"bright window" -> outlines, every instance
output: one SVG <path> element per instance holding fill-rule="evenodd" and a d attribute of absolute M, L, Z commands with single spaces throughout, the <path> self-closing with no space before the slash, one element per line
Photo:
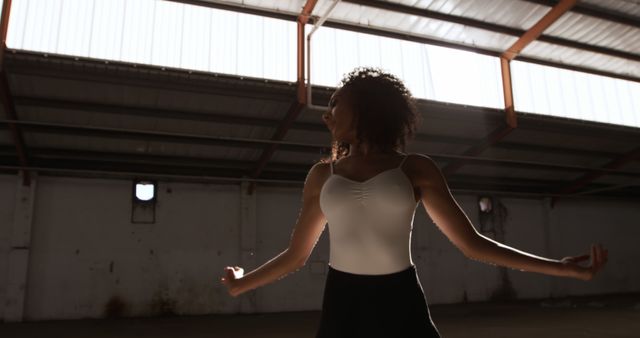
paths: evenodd
<path fill-rule="evenodd" d="M 403 80 L 414 96 L 427 99 L 471 105 L 498 108 L 504 108 L 503 94 L 501 84 L 500 64 L 498 58 L 470 52 L 430 45 L 326 27 L 320 27 L 312 36 L 311 75 L 312 84 L 336 87 L 343 75 L 358 66 L 373 66 L 382 68 Z M 311 25 L 305 31 L 310 31 Z"/>
<path fill-rule="evenodd" d="M 640 127 L 640 83 L 564 69 L 516 61 L 511 61 L 515 110 L 520 111 L 592 121 L 621 125 Z"/>
<path fill-rule="evenodd" d="M 8 48 L 154 65 L 296 82 L 296 23 L 266 17 L 159 0 L 13 0 L 7 40 Z"/>

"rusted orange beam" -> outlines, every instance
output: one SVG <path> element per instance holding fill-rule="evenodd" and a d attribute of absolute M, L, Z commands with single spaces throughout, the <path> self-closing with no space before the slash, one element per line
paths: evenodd
<path fill-rule="evenodd" d="M 299 103 L 305 104 L 307 103 L 306 94 L 306 89 L 304 76 L 305 72 L 305 26 L 308 22 L 312 12 L 318 0 L 308 0 L 305 4 L 297 20 L 297 99 Z"/>
<path fill-rule="evenodd" d="M 0 55 L 0 69 L 4 69 L 4 53 L 6 49 L 6 38 L 8 30 L 8 27 L 10 12 L 12 1 L 10 0 L 5 0 L 3 4 L 2 9 L 0 23 L 0 32 L 2 39 L 2 45 L 3 49 Z"/>
<path fill-rule="evenodd" d="M 305 51 L 305 25 L 309 20 L 318 0 L 308 0 L 305 4 L 297 20 L 297 96 L 294 102 L 290 106 L 286 115 L 278 126 L 271 140 L 282 140 L 306 104 L 306 89 L 304 76 L 305 65 L 304 61 Z M 270 144 L 265 147 L 250 177 L 255 178 L 259 176 L 277 148 L 277 144 Z M 255 188 L 255 182 L 250 182 L 248 189 L 248 193 L 252 193 Z"/>
<path fill-rule="evenodd" d="M 0 54 L 0 98 L 2 106 L 8 118 L 14 120 L 18 120 L 13 99 L 10 90 L 4 63 L 4 56 L 6 52 L 6 40 L 8 29 L 9 18 L 12 0 L 5 0 L 2 7 L 0 23 L 0 32 L 2 43 Z M 19 162 L 22 167 L 29 167 L 29 163 L 25 144 L 22 131 L 15 123 L 8 123 L 12 138 L 14 142 Z M 23 170 L 23 185 L 30 186 L 31 181 L 30 172 L 27 170 Z"/>
<path fill-rule="evenodd" d="M 542 18 L 522 35 L 516 42 L 500 55 L 501 71 L 503 90 L 505 117 L 505 126 L 500 127 L 493 131 L 488 135 L 478 144 L 468 149 L 464 153 L 465 155 L 474 156 L 479 154 L 494 144 L 499 142 L 517 127 L 517 117 L 514 106 L 513 92 L 510 62 L 529 44 L 536 39 L 551 25 L 561 16 L 572 8 L 576 4 L 577 0 L 565 0 L 560 2 L 555 6 Z M 445 175 L 450 175 L 460 168 L 465 163 L 459 160 L 448 164 L 442 170 Z"/>
<path fill-rule="evenodd" d="M 564 14 L 572 8 L 577 2 L 577 0 L 564 0 L 553 6 L 551 10 L 535 24 L 522 35 L 518 40 L 500 56 L 508 60 L 512 60 L 528 45 L 539 37 L 543 32 L 545 30 L 555 22 Z"/>
<path fill-rule="evenodd" d="M 505 108 L 506 120 L 507 124 L 512 128 L 517 128 L 517 118 L 515 113 L 513 95 L 511 76 L 510 63 L 525 47 L 535 40 L 550 26 L 555 22 L 564 14 L 570 10 L 577 2 L 577 0 L 565 0 L 560 2 L 555 6 L 536 23 L 529 29 L 511 46 L 501 54 L 500 58 Z"/>
<path fill-rule="evenodd" d="M 501 68 L 502 82 L 503 93 L 505 109 L 505 120 L 507 125 L 511 128 L 517 128 L 517 117 L 515 113 L 514 102 L 513 97 L 512 80 L 510 66 L 510 60 L 500 57 Z"/>

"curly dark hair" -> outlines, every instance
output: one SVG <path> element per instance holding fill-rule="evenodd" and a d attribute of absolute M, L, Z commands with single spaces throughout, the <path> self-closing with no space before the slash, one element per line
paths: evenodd
<path fill-rule="evenodd" d="M 405 151 L 405 146 L 415 135 L 418 125 L 423 121 L 416 108 L 416 101 L 410 91 L 398 77 L 377 67 L 357 67 L 342 78 L 339 88 L 348 92 L 350 97 L 357 127 L 356 136 L 358 144 L 364 141 L 372 146 L 378 148 L 391 148 L 397 150 Z M 321 162 L 326 163 L 337 160 L 347 155 L 349 150 L 349 144 L 333 139 L 331 147 L 331 153 L 328 157 L 322 158 Z"/>

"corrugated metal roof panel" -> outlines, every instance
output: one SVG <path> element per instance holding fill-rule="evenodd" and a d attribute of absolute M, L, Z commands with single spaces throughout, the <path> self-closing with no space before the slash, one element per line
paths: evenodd
<path fill-rule="evenodd" d="M 545 30 L 544 34 L 564 38 L 568 40 L 582 42 L 587 44 L 605 47 L 633 53 L 640 54 L 640 29 L 626 25 L 571 12 L 567 12 L 549 27 Z"/>
<path fill-rule="evenodd" d="M 532 41 L 521 53 L 521 55 L 541 59 L 555 61 L 564 64 L 585 67 L 597 70 L 601 70 L 628 76 L 640 77 L 640 62 L 636 62 L 626 59 L 588 51 L 554 45 L 545 42 L 537 41 Z"/>
<path fill-rule="evenodd" d="M 615 12 L 640 17 L 640 2 L 636 0 L 581 0 L 580 3 L 588 4 L 591 7 L 599 8 L 604 9 Z"/>
<path fill-rule="evenodd" d="M 20 119 L 24 121 L 35 121 L 116 129 L 154 131 L 218 137 L 235 137 L 261 139 L 270 139 L 274 131 L 273 127 L 263 126 L 230 126 L 227 122 L 201 121 L 162 117 L 161 111 L 170 111 L 174 114 L 186 113 L 217 114 L 239 118 L 243 117 L 264 118 L 280 121 L 289 109 L 290 101 L 253 98 L 241 93 L 237 96 L 163 89 L 90 80 L 68 79 L 43 75 L 12 74 L 10 78 L 14 97 L 23 97 L 25 104 L 18 104 Z M 69 135 L 31 132 L 26 131 L 28 147 L 49 147 L 58 146 L 65 149 L 85 149 L 128 153 L 147 150 L 158 155 L 171 155 L 180 154 L 197 157 L 210 157 L 220 153 L 221 146 L 191 144 L 167 143 L 134 140 L 127 137 L 121 139 L 113 138 L 79 136 L 70 131 Z M 229 148 L 225 150 L 227 158 L 238 158 L 240 152 L 249 157 L 243 159 L 253 160 L 256 155 L 252 149 Z M 94 108 L 82 109 L 83 104 L 95 104 L 112 108 L 107 112 L 99 112 Z M 150 115 L 155 109 L 156 117 L 128 111 L 141 108 L 147 110 Z"/>
<path fill-rule="evenodd" d="M 342 2 L 334 8 L 329 17 L 330 20 L 357 24 L 363 26 L 375 27 L 388 31 L 430 38 L 442 41 L 462 42 L 466 44 L 483 47 L 494 50 L 502 50 L 516 41 L 516 37 L 450 22 L 374 8 L 350 3 Z M 322 2 L 315 7 L 314 13 L 323 14 L 330 3 Z"/>
<path fill-rule="evenodd" d="M 423 0 L 419 1 L 411 0 L 388 0 L 387 2 L 397 3 L 421 9 L 425 9 L 442 13 L 465 17 L 487 22 L 525 30 L 529 28 L 545 15 L 549 7 L 523 1 L 503 0 L 481 1 L 455 0 Z"/>
<path fill-rule="evenodd" d="M 225 2 L 234 3 L 245 7 L 262 8 L 268 9 L 274 11 L 289 13 L 300 13 L 303 7 L 306 2 L 305 0 L 225 0 L 221 1 L 215 0 L 205 0 L 202 2 Z M 318 1 L 321 2 L 322 0 Z"/>

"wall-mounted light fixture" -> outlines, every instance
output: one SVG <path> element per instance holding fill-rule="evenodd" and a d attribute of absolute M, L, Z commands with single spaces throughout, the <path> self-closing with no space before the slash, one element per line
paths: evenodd
<path fill-rule="evenodd" d="M 492 199 L 489 197 L 485 196 L 481 196 L 478 201 L 480 209 L 482 212 L 489 213 L 492 211 Z"/>
<path fill-rule="evenodd" d="M 155 223 L 155 208 L 157 201 L 157 181 L 139 178 L 133 179 L 132 192 L 132 204 L 131 223 Z"/>

